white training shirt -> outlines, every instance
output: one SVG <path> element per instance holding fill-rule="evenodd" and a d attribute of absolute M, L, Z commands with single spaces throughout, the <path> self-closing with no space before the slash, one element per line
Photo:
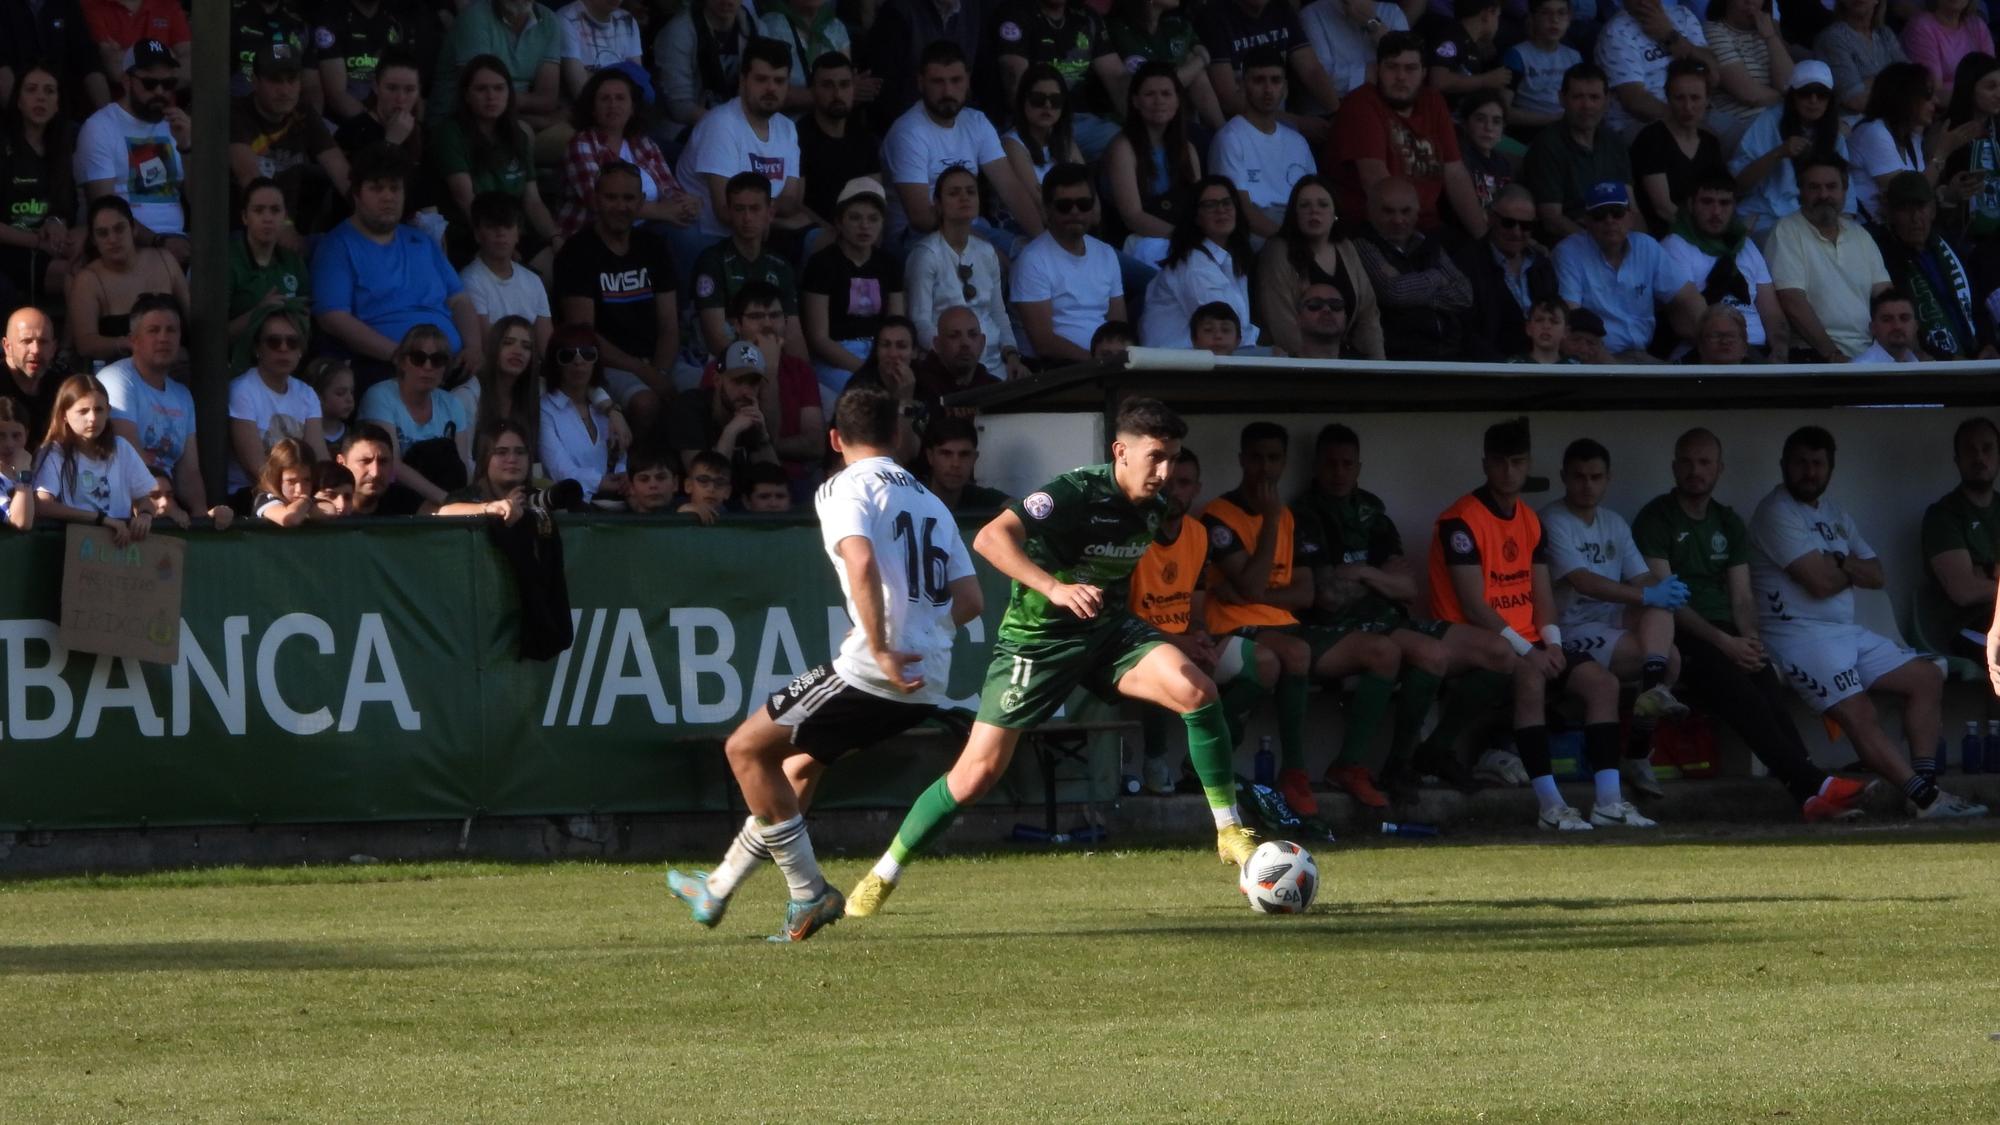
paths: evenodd
<path fill-rule="evenodd" d="M 1582 595 L 1560 579 L 1580 569 L 1616 582 L 1627 583 L 1650 573 L 1623 516 L 1601 505 L 1587 524 L 1559 499 L 1539 509 L 1550 576 L 1555 585 L 1559 626 L 1619 623 L 1626 606 Z"/>
<path fill-rule="evenodd" d="M 1833 552 L 1865 560 L 1877 557 L 1851 518 L 1838 503 L 1823 495 L 1815 506 L 1797 501 L 1781 483 L 1760 501 L 1749 524 L 1751 577 L 1760 623 L 1795 622 L 1846 624 L 1854 623 L 1854 598 L 1852 586 L 1829 598 L 1813 598 L 1783 568 L 1813 551 Z"/>
<path fill-rule="evenodd" d="M 975 573 L 954 517 L 937 497 L 890 458 L 878 457 L 851 464 L 819 488 L 814 499 L 825 549 L 834 566 L 854 628 L 847 634 L 833 663 L 841 679 L 870 694 L 900 702 L 935 705 L 947 701 L 954 636 L 950 583 Z M 888 644 L 894 650 L 920 654 L 920 663 L 906 666 L 906 674 L 923 676 L 924 688 L 906 695 L 888 683 L 871 654 L 838 544 L 854 535 L 869 540 L 882 583 Z"/>
<path fill-rule="evenodd" d="M 920 100 L 895 121 L 882 142 L 882 162 L 890 187 L 887 200 L 889 212 L 885 245 L 899 245 L 909 220 L 895 185 L 922 184 L 927 194 L 932 191 L 940 175 L 951 166 L 963 166 L 977 174 L 986 164 L 1006 158 L 998 133 L 985 115 L 971 108 L 961 109 L 948 129 L 934 124 Z"/>
<path fill-rule="evenodd" d="M 700 203 L 699 230 L 718 240 L 731 232 L 714 213 L 711 196 L 702 175 L 713 175 L 725 180 L 744 171 L 756 172 L 770 181 L 773 200 L 784 190 L 787 179 L 800 177 L 800 149 L 794 122 L 780 112 L 769 119 L 766 138 L 759 138 L 743 112 L 740 96 L 713 108 L 695 125 L 674 174 L 684 189 L 695 193 Z"/>

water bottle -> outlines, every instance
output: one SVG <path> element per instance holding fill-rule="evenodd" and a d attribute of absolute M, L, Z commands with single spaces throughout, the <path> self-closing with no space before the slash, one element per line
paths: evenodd
<path fill-rule="evenodd" d="M 1984 772 L 1993 773 L 2000 773 L 2000 720 L 1989 720 L 1984 746 Z"/>
<path fill-rule="evenodd" d="M 1961 744 L 1961 768 L 1964 773 L 1973 774 L 1982 772 L 1984 756 L 1979 720 L 1969 720 L 1966 724 L 1966 731 Z"/>
<path fill-rule="evenodd" d="M 1439 829 L 1433 825 L 1417 823 L 1398 823 L 1384 821 L 1380 827 L 1383 835 L 1411 838 L 1432 838 L 1439 836 Z"/>
<path fill-rule="evenodd" d="M 1091 824 L 1079 827 L 1068 834 L 1070 841 L 1076 843 L 1099 843 L 1108 839 L 1108 830 L 1102 825 Z"/>
<path fill-rule="evenodd" d="M 1275 785 L 1276 761 L 1273 736 L 1260 736 L 1258 749 L 1254 757 L 1253 773 L 1256 783 L 1267 787 Z M 2000 737 L 2000 724 L 1996 724 L 1996 737 Z"/>
<path fill-rule="evenodd" d="M 1125 774 L 1122 779 L 1122 786 L 1125 793 L 1129 795 L 1137 795 L 1141 790 L 1142 786 L 1139 778 L 1131 774 Z"/>

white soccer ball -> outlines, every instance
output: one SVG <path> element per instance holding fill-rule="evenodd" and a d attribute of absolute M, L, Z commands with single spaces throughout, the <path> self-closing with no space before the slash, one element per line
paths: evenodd
<path fill-rule="evenodd" d="M 1269 914 L 1303 914 L 1314 901 L 1319 882 L 1319 874 L 1313 857 L 1302 847 L 1289 841 L 1268 841 L 1260 844 L 1240 871 L 1239 886 L 1254 911 Z"/>

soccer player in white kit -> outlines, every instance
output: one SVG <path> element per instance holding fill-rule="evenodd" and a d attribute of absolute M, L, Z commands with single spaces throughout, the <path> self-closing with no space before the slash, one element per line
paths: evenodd
<path fill-rule="evenodd" d="M 1813 711 L 1832 716 L 1852 740 L 1864 764 L 1901 787 L 1922 818 L 1984 816 L 1988 809 L 1937 789 L 1934 759 L 1929 756 L 1939 737 L 1942 661 L 1907 648 L 1854 623 L 1854 588 L 1882 589 L 1884 568 L 1848 512 L 1824 495 L 1834 467 L 1835 441 L 1825 429 L 1807 425 L 1787 436 L 1781 457 L 1782 482 L 1759 503 L 1750 523 L 1750 573 L 1759 616 L 1759 631 L 1778 669 Z M 1914 762 L 1891 743 L 1868 696 L 1873 690 L 1904 697 L 1904 730 Z"/>
<path fill-rule="evenodd" d="M 846 466 L 815 495 L 824 545 L 839 579 L 854 624 L 833 661 L 808 670 L 748 717 L 726 742 L 725 751 L 751 814 L 714 872 L 668 872 L 668 887 L 704 926 L 719 924 L 734 888 L 763 858 L 773 859 L 786 877 L 791 897 L 783 932 L 772 941 L 801 941 L 844 915 L 845 896 L 824 881 L 802 817 L 823 768 L 853 749 L 887 739 L 931 716 L 946 697 L 954 637 L 959 626 L 981 614 L 984 601 L 954 517 L 939 499 L 892 459 L 899 423 L 899 403 L 886 391 L 873 386 L 850 388 L 836 402 L 833 441 Z"/>

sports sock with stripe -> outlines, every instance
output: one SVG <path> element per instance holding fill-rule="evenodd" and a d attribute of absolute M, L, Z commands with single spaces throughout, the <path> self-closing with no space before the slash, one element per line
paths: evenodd
<path fill-rule="evenodd" d="M 763 843 L 756 817 L 747 817 L 723 858 L 708 875 L 707 886 L 711 893 L 726 899 L 742 881 L 755 871 L 760 864 L 771 859 L 771 853 Z"/>
<path fill-rule="evenodd" d="M 1926 809 L 1938 799 L 1939 791 L 1933 779 L 1929 776 L 1922 773 L 1915 773 L 1903 785 L 1906 794 L 1919 809 Z"/>
<path fill-rule="evenodd" d="M 1239 823 L 1235 802 L 1235 779 L 1233 765 L 1233 747 L 1229 740 L 1228 726 L 1219 703 L 1212 702 L 1182 715 L 1187 728 L 1190 761 L 1201 783 L 1217 828 Z"/>
<path fill-rule="evenodd" d="M 1400 688 L 1395 701 L 1395 715 L 1388 764 L 1395 765 L 1407 762 L 1416 747 L 1429 712 L 1442 684 L 1441 677 L 1413 667 L 1405 667 L 1400 678 Z"/>
<path fill-rule="evenodd" d="M 1664 683 L 1668 669 L 1668 657 L 1663 654 L 1647 654 L 1642 665 L 1640 684 L 1642 690 L 1648 690 Z"/>
<path fill-rule="evenodd" d="M 1309 687 L 1309 683 L 1305 675 L 1288 675 L 1280 674 L 1273 692 L 1275 707 L 1277 713 L 1280 748 L 1280 769 L 1303 769 L 1305 764 L 1305 728 Z"/>
<path fill-rule="evenodd" d="M 1377 728 L 1393 702 L 1396 681 L 1370 673 L 1360 676 L 1347 710 L 1347 724 L 1337 763 L 1342 766 L 1366 765 L 1370 758 L 1370 748 Z"/>
<path fill-rule="evenodd" d="M 902 867 L 913 855 L 928 848 L 951 824 L 959 805 L 950 792 L 946 777 L 940 777 L 921 794 L 905 817 L 882 860 L 875 866 L 873 873 L 892 884 L 899 879 Z"/>
<path fill-rule="evenodd" d="M 811 900 L 824 893 L 826 884 L 817 863 L 802 813 L 777 824 L 765 825 L 759 829 L 762 841 L 786 879 L 793 901 Z"/>

